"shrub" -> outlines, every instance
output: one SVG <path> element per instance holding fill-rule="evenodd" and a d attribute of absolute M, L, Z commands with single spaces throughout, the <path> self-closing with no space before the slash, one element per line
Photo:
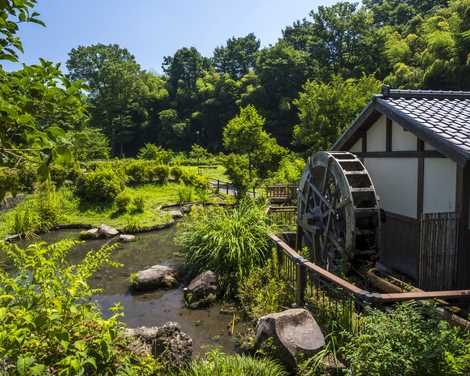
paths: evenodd
<path fill-rule="evenodd" d="M 457 375 L 470 371 L 470 346 L 469 339 L 460 335 L 456 328 L 450 327 L 448 323 L 437 319 L 432 307 L 427 307 L 413 303 L 400 304 L 390 312 L 375 310 L 365 317 L 362 329 L 359 335 L 352 338 L 345 348 L 345 355 L 355 375 L 388 375 L 392 376 L 399 375 L 411 376 L 418 375 Z"/>
<path fill-rule="evenodd" d="M 262 376 L 287 376 L 287 374 L 281 365 L 271 360 L 265 359 L 259 359 L 247 356 L 233 355 L 227 355 L 217 351 L 212 351 L 206 355 L 205 359 L 193 361 L 188 368 L 179 372 L 178 375 L 183 376 L 213 376 L 217 375 L 243 376 L 251 375 Z"/>
<path fill-rule="evenodd" d="M 80 176 L 76 185 L 76 193 L 81 200 L 97 203 L 101 203 L 108 204 L 113 202 L 118 195 L 118 194 L 122 192 L 124 188 L 124 184 L 122 182 L 112 170 L 108 169 L 103 169 L 84 174 Z"/>
<path fill-rule="evenodd" d="M 116 197 L 115 201 L 116 207 L 119 212 L 126 212 L 132 200 L 132 197 L 126 192 L 122 192 Z"/>
<path fill-rule="evenodd" d="M 27 164 L 22 164 L 18 170 L 19 188 L 20 191 L 33 192 L 34 188 L 34 184 L 37 179 L 37 169 L 35 166 L 25 163 Z"/>
<path fill-rule="evenodd" d="M 18 171 L 15 169 L 9 168 L 3 167 L 5 168 L 0 168 L 0 199 L 2 201 L 8 191 L 15 196 L 19 188 L 19 182 Z"/>
<path fill-rule="evenodd" d="M 9 228 L 9 232 L 12 234 L 19 234 L 24 237 L 29 238 L 33 237 L 39 221 L 37 215 L 36 211 L 29 205 L 22 205 L 24 206 L 19 206 L 15 209 L 13 221 Z"/>
<path fill-rule="evenodd" d="M 150 143 L 148 143 L 139 149 L 138 154 L 138 159 L 152 160 L 162 164 L 167 164 L 171 161 L 173 152 L 163 149 L 163 148 Z"/>
<path fill-rule="evenodd" d="M 141 357 L 134 354 L 127 348 L 128 340 L 123 333 L 118 313 L 114 313 L 110 318 L 104 319 L 98 307 L 93 303 L 91 298 L 97 291 L 89 286 L 86 281 L 103 265 L 113 265 L 110 256 L 113 248 L 109 246 L 88 253 L 80 264 L 72 265 L 67 262 L 67 255 L 77 242 L 68 240 L 54 244 L 36 243 L 23 249 L 15 245 L 2 244 L 1 247 L 14 266 L 15 272 L 11 274 L 4 271 L 0 271 L 0 362 L 3 374 L 34 375 L 118 375 L 127 374 L 150 375 L 155 373 L 159 365 L 149 357 Z"/>
<path fill-rule="evenodd" d="M 207 177 L 189 172 L 184 172 L 181 178 L 184 184 L 198 188 L 205 189 L 209 188 L 209 182 L 207 178 Z"/>
<path fill-rule="evenodd" d="M 209 201 L 209 191 L 208 193 L 207 189 L 201 188 L 197 188 L 196 191 L 198 197 L 200 201 L 203 205 L 206 205 Z"/>
<path fill-rule="evenodd" d="M 241 306 L 245 314 L 249 317 L 255 319 L 267 314 L 281 311 L 290 305 L 288 304 L 293 301 L 293 297 L 290 296 L 288 287 L 284 280 L 279 276 L 277 264 L 277 256 L 274 251 L 272 257 L 265 266 L 256 268 L 250 272 L 249 276 L 239 283 L 239 297 Z"/>
<path fill-rule="evenodd" d="M 149 166 L 148 162 L 144 161 L 134 160 L 136 161 L 132 161 L 126 165 L 125 171 L 129 179 L 130 183 L 137 184 L 142 184 L 146 183 L 150 180 L 149 175 Z"/>
<path fill-rule="evenodd" d="M 62 165 L 56 164 L 52 164 L 49 168 L 51 180 L 55 183 L 55 185 L 59 187 L 62 186 L 68 177 L 69 173 L 68 169 Z"/>
<path fill-rule="evenodd" d="M 133 203 L 135 207 L 135 211 L 138 212 L 144 212 L 145 206 L 145 201 L 143 197 L 143 196 L 138 195 L 140 196 L 136 196 L 133 200 Z"/>
<path fill-rule="evenodd" d="M 165 165 L 156 165 L 151 168 L 151 181 L 156 182 L 161 184 L 165 183 L 168 179 L 169 175 L 169 167 Z"/>
<path fill-rule="evenodd" d="M 179 182 L 181 177 L 183 174 L 183 170 L 178 166 L 173 166 L 170 171 L 170 174 L 173 178 L 175 182 Z"/>
<path fill-rule="evenodd" d="M 192 202 L 194 191 L 192 187 L 183 186 L 178 188 L 178 204 L 183 205 L 181 204 Z"/>
<path fill-rule="evenodd" d="M 37 203 L 37 210 L 39 222 L 38 225 L 38 229 L 42 231 L 48 231 L 59 222 L 59 218 L 61 213 L 61 203 L 56 191 L 54 184 L 49 181 L 45 181 L 39 188 Z"/>
<path fill-rule="evenodd" d="M 186 253 L 186 262 L 195 273 L 210 269 L 214 271 L 226 280 L 226 287 L 235 287 L 227 284 L 233 279 L 240 281 L 247 277 L 254 268 L 264 265 L 269 251 L 268 234 L 272 231 L 266 212 L 265 205 L 259 205 L 249 199 L 240 202 L 235 209 L 212 208 L 195 213 L 191 221 L 185 223 L 179 237 L 179 242 L 184 246 Z"/>

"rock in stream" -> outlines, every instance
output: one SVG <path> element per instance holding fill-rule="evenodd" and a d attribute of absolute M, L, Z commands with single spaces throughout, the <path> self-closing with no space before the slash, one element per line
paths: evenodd
<path fill-rule="evenodd" d="M 135 291 L 147 291 L 161 288 L 165 288 L 167 289 L 171 288 L 176 287 L 178 283 L 176 277 L 176 270 L 170 267 L 162 265 L 155 265 L 150 268 L 137 272 L 135 275 L 131 276 L 131 288 Z"/>

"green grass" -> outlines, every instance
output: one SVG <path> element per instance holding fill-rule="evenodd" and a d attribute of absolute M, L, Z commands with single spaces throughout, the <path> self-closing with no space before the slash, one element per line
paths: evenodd
<path fill-rule="evenodd" d="M 200 359 L 192 361 L 188 367 L 179 371 L 176 375 L 181 376 L 213 376 L 217 375 L 224 376 L 243 376 L 247 375 L 268 376 L 286 376 L 287 374 L 281 365 L 269 359 L 255 358 L 247 356 L 235 355 L 227 355 L 217 351 L 212 351 L 206 355 L 206 359 Z"/>
<path fill-rule="evenodd" d="M 58 194 L 61 204 L 61 212 L 58 220 L 60 224 L 89 224 L 93 226 L 97 226 L 104 223 L 120 229 L 142 227 L 150 227 L 168 222 L 172 218 L 169 214 L 159 209 L 160 206 L 166 204 L 175 204 L 178 200 L 178 190 L 184 185 L 175 183 L 170 183 L 162 185 L 145 185 L 137 187 L 126 188 L 125 192 L 133 199 L 140 196 L 144 199 L 145 204 L 145 208 L 143 212 L 134 211 L 131 204 L 128 211 L 120 213 L 114 205 L 105 207 L 98 207 L 81 203 L 69 188 L 62 188 L 58 190 Z M 13 231 L 16 213 L 23 210 L 27 207 L 34 206 L 38 196 L 36 195 L 29 195 L 15 208 L 0 213 L 0 239 L 14 232 Z"/>
<path fill-rule="evenodd" d="M 189 171 L 193 173 L 200 174 L 207 177 L 207 178 L 211 180 L 215 180 L 228 181 L 228 178 L 226 174 L 226 170 L 224 166 L 218 165 L 216 169 L 208 168 L 200 168 L 197 166 L 181 166 L 183 169 Z"/>

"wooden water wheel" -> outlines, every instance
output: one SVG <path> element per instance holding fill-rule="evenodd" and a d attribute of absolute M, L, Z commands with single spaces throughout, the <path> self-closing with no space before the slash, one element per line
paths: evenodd
<path fill-rule="evenodd" d="M 304 245 L 308 247 L 310 258 L 330 271 L 337 273 L 345 273 L 354 260 L 369 258 L 374 258 L 377 254 L 380 242 L 380 229 L 381 225 L 379 200 L 372 181 L 362 162 L 353 154 L 346 152 L 319 152 L 310 157 L 302 175 L 298 190 L 298 205 L 297 220 L 299 235 Z"/>

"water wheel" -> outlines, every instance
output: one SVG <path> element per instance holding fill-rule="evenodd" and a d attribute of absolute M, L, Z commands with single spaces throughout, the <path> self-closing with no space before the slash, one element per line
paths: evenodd
<path fill-rule="evenodd" d="M 341 274 L 346 273 L 351 264 L 355 260 L 367 258 L 373 258 L 377 255 L 380 242 L 380 229 L 381 225 L 379 200 L 372 181 L 362 162 L 354 155 L 348 152 L 319 152 L 310 157 L 304 171 L 299 185 L 297 222 L 299 234 L 304 245 L 308 247 L 310 258 L 330 271 Z"/>

